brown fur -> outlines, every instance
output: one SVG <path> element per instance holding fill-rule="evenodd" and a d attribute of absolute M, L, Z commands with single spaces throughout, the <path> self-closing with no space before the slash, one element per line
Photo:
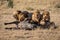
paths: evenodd
<path fill-rule="evenodd" d="M 43 11 L 43 20 L 46 21 L 50 21 L 50 13 L 47 11 Z"/>
<path fill-rule="evenodd" d="M 45 21 L 43 20 L 41 20 L 40 23 L 41 25 L 45 25 Z"/>
<path fill-rule="evenodd" d="M 23 13 L 22 15 L 22 12 L 17 11 L 17 13 L 13 15 L 16 20 L 19 21 L 23 21 L 25 18 Z"/>
<path fill-rule="evenodd" d="M 39 20 L 41 16 L 41 15 L 39 10 L 35 10 L 32 15 L 32 21 L 37 22 L 39 22 Z"/>
<path fill-rule="evenodd" d="M 44 25 L 46 22 L 50 22 L 50 13 L 47 11 L 43 11 L 42 17 L 42 21 L 41 19 L 40 24 Z"/>

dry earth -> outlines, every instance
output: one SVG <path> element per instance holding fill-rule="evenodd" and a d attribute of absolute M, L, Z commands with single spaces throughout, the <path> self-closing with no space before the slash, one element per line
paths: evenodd
<path fill-rule="evenodd" d="M 8 8 L 7 4 L 8 4 L 6 0 L 4 0 L 2 5 L 0 5 L 0 40 L 60 40 L 60 8 L 55 8 L 55 5 L 60 2 L 60 0 L 13 0 L 14 7 L 12 8 Z M 51 20 L 51 21 L 56 22 L 54 23 L 58 26 L 57 27 L 56 29 L 50 29 L 52 28 L 48 29 L 38 29 L 40 28 L 33 30 L 28 31 L 30 30 L 19 30 L 21 29 L 17 30 L 18 29 L 12 30 L 7 30 L 4 28 L 9 27 L 15 27 L 16 25 L 11 24 L 13 25 L 4 25 L 5 22 L 9 22 L 14 21 L 16 20 L 12 17 L 14 12 L 17 10 L 23 10 L 21 11 L 26 10 L 30 12 L 32 10 L 27 10 L 28 8 L 39 9 L 39 10 L 42 9 L 43 10 L 44 9 L 49 11 L 50 12 Z M 0 4 L 1 2 L 1 0 L 0 0 Z M 42 11 L 41 10 L 41 12 L 42 12 Z"/>

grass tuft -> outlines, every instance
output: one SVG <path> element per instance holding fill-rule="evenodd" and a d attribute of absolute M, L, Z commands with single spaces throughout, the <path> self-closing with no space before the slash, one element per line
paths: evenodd
<path fill-rule="evenodd" d="M 34 10 L 32 7 L 28 7 L 25 9 L 30 10 L 32 10 L 30 11 Z"/>

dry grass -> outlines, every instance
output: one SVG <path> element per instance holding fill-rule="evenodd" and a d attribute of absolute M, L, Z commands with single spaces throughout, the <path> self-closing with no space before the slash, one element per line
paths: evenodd
<path fill-rule="evenodd" d="M 54 7 L 56 1 L 58 4 L 59 0 L 38 0 L 40 1 L 36 0 L 13 0 L 14 7 L 12 8 L 8 8 L 6 0 L 4 3 L 6 3 L 1 5 L 3 6 L 0 6 L 0 40 L 60 40 L 60 9 L 54 8 L 55 6 Z M 57 26 L 57 29 L 50 29 L 52 28 L 48 29 L 38 29 L 40 28 L 33 30 L 28 31 L 30 30 L 19 30 L 21 29 L 17 30 L 18 29 L 11 30 L 7 30 L 4 28 L 9 27 L 15 27 L 16 25 L 11 24 L 13 25 L 4 25 L 5 22 L 9 22 L 14 21 L 16 20 L 11 16 L 13 16 L 13 12 L 17 10 L 27 10 L 26 8 L 28 7 L 32 7 L 34 9 L 40 9 L 38 10 L 43 9 L 48 10 L 50 13 L 51 19 L 51 21 L 54 21 Z M 28 9 L 29 12 L 31 8 L 28 8 Z M 50 8 L 50 11 L 49 10 Z"/>
<path fill-rule="evenodd" d="M 2 29 L 4 30 L 0 30 L 0 40 L 60 40 L 60 31 L 53 29 L 55 30 L 42 29 L 30 30 L 32 31 L 24 30 L 6 30 Z"/>

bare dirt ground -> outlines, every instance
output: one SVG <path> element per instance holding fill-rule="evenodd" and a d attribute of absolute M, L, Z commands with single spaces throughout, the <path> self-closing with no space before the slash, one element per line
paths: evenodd
<path fill-rule="evenodd" d="M 13 8 L 8 8 L 7 5 L 7 1 L 4 1 L 2 6 L 1 4 L 0 6 L 0 40 L 60 40 L 60 8 L 55 8 L 55 5 L 60 2 L 59 0 L 13 0 L 14 6 Z M 27 8 L 40 9 L 38 10 L 43 9 L 48 10 L 50 12 L 51 20 L 51 21 L 56 22 L 54 23 L 58 26 L 57 27 L 56 29 L 50 29 L 52 28 L 48 29 L 38 29 L 40 28 L 33 30 L 28 31 L 30 30 L 19 30 L 21 29 L 7 30 L 4 28 L 8 27 L 13 27 L 17 26 L 13 24 L 11 25 L 4 25 L 5 21 L 6 22 L 16 21 L 15 20 L 13 17 L 13 13 L 17 10 L 23 10 L 21 11 L 25 10 L 30 11 L 28 12 L 32 11 Z"/>

